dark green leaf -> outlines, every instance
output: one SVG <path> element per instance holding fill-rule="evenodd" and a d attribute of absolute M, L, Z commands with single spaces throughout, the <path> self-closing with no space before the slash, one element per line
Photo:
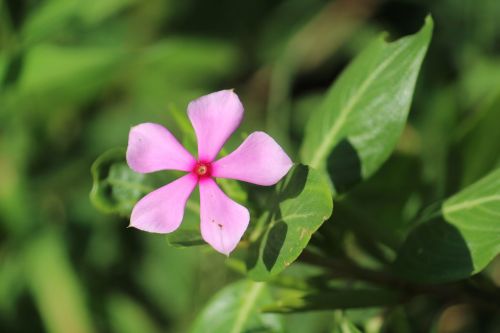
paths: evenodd
<path fill-rule="evenodd" d="M 320 172 L 303 165 L 297 165 L 289 173 L 287 177 L 278 184 L 273 206 L 270 211 L 263 216 L 261 221 L 262 226 L 258 225 L 256 229 L 263 228 L 257 240 L 251 244 L 246 262 L 249 276 L 257 280 L 265 280 L 279 273 L 296 260 L 308 243 L 312 235 L 332 213 L 333 203 L 327 180 Z"/>
<path fill-rule="evenodd" d="M 274 332 L 283 332 L 281 318 L 273 314 L 264 314 L 260 313 L 260 309 L 263 305 L 268 304 L 272 301 L 269 291 L 265 283 L 258 283 L 250 281 L 240 281 L 226 287 L 215 295 L 198 317 L 195 322 L 190 333 L 213 333 L 211 332 L 224 333 L 257 332 L 269 333 Z"/>
<path fill-rule="evenodd" d="M 396 268 L 401 274 L 410 279 L 422 282 L 446 282 L 465 278 L 482 270 L 500 251 L 500 169 L 497 170 L 445 201 L 440 211 L 442 215 L 422 224 L 412 231 L 400 250 L 396 263 Z"/>
<path fill-rule="evenodd" d="M 307 126 L 305 140 L 301 151 L 303 162 L 315 168 L 326 169 L 330 172 L 336 192 L 341 192 L 358 182 L 372 175 L 390 155 L 402 132 L 408 113 L 417 76 L 432 35 L 433 21 L 429 16 L 424 26 L 419 32 L 388 44 L 383 37 L 378 38 L 361 53 L 348 67 L 331 88 L 321 106 L 312 117 Z"/>
<path fill-rule="evenodd" d="M 373 307 L 384 306 L 396 304 L 401 301 L 402 297 L 398 292 L 388 290 L 378 289 L 340 290 L 324 290 L 312 293 L 308 293 L 301 296 L 287 299 L 283 299 L 272 305 L 266 306 L 263 310 L 267 312 L 285 313 L 296 312 L 326 310 L 347 309 Z"/>

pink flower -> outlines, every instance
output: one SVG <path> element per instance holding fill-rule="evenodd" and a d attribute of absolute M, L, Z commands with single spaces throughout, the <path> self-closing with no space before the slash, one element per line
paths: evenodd
<path fill-rule="evenodd" d="M 268 135 L 262 132 L 254 132 L 232 153 L 218 160 L 214 161 L 225 142 L 240 124 L 243 116 L 243 107 L 237 95 L 231 90 L 223 90 L 199 98 L 188 104 L 188 116 L 194 128 L 198 144 L 198 159 L 194 158 L 176 139 L 167 129 L 160 125 L 152 123 L 143 123 L 132 128 L 129 134 L 127 153 L 127 161 L 130 168 L 139 173 L 147 173 L 163 170 L 178 170 L 188 172 L 184 176 L 148 194 L 135 205 L 131 215 L 131 226 L 145 231 L 157 233 L 169 233 L 177 229 L 182 221 L 187 200 L 197 184 L 199 184 L 200 200 L 200 225 L 202 238 L 219 252 L 228 255 L 236 246 L 247 228 L 249 221 L 249 214 L 248 210 L 225 195 L 213 178 L 229 178 L 266 186 L 275 184 L 287 173 L 293 164 L 289 157 L 277 143 Z"/>

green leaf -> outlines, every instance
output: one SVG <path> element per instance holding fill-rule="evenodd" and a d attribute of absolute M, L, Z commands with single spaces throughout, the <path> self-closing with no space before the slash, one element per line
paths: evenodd
<path fill-rule="evenodd" d="M 265 223 L 256 227 L 257 232 L 261 227 L 261 233 L 251 245 L 247 257 L 246 263 L 249 276 L 256 280 L 265 280 L 279 273 L 296 260 L 308 243 L 312 235 L 332 213 L 333 203 L 327 180 L 320 172 L 303 165 L 297 165 L 288 173 L 287 177 L 278 184 L 272 208 L 260 221 Z"/>
<path fill-rule="evenodd" d="M 264 314 L 260 313 L 260 307 L 272 301 L 269 291 L 265 283 L 258 283 L 250 281 L 240 281 L 226 287 L 217 293 L 197 318 L 190 332 L 193 333 L 213 333 L 211 332 L 224 333 L 257 332 L 283 332 L 281 318 L 273 314 Z"/>
<path fill-rule="evenodd" d="M 171 179 L 162 174 L 140 174 L 135 172 L 128 167 L 125 156 L 125 150 L 121 148 L 116 148 L 103 153 L 92 165 L 91 170 L 93 181 L 93 186 L 90 194 L 90 198 L 93 204 L 99 209 L 107 213 L 115 213 L 124 216 L 129 217 L 134 206 L 143 196 L 159 187 L 168 183 Z M 184 247 L 207 244 L 201 238 L 199 227 L 199 204 L 193 194 L 186 205 L 183 221 L 179 229 L 172 233 L 166 235 L 169 244 L 176 247 Z"/>
<path fill-rule="evenodd" d="M 427 17 L 425 24 L 421 30 L 413 35 L 405 37 L 391 43 L 386 42 L 384 37 L 380 37 L 370 44 L 347 68 L 330 89 L 320 108 L 316 110 L 308 124 L 301 152 L 303 162 L 313 167 L 330 171 L 336 193 L 347 190 L 351 186 L 373 174 L 389 156 L 394 148 L 402 132 L 408 113 L 418 73 L 432 35 L 433 23 L 431 17 Z"/>
<path fill-rule="evenodd" d="M 401 301 L 402 297 L 399 293 L 394 291 L 381 289 L 346 289 L 348 290 L 339 289 L 337 290 L 323 290 L 305 294 L 298 296 L 280 300 L 274 304 L 264 307 L 262 311 L 277 313 L 288 313 L 310 311 L 347 309 L 386 306 L 396 304 Z"/>
<path fill-rule="evenodd" d="M 166 235 L 168 244 L 175 247 L 188 247 L 193 246 L 206 245 L 207 243 L 202 239 L 199 225 L 200 221 L 199 204 L 191 201 L 191 198 L 188 202 L 182 224 L 176 231 Z"/>
<path fill-rule="evenodd" d="M 27 281 L 41 318 L 45 326 L 45 331 L 54 333 L 73 332 L 89 333 L 96 332 L 93 325 L 89 309 L 85 300 L 85 291 L 79 280 L 80 276 L 74 270 L 68 254 L 68 249 L 60 232 L 48 228 L 31 240 L 25 252 L 24 264 Z"/>
<path fill-rule="evenodd" d="M 361 333 L 361 331 L 351 322 L 348 319 L 344 318 L 338 324 L 340 333 Z"/>
<path fill-rule="evenodd" d="M 161 331 L 156 325 L 152 318 L 148 314 L 145 308 L 142 304 L 139 304 L 134 300 L 124 295 L 116 294 L 118 295 L 112 295 L 106 303 L 113 332 L 128 333 L 140 332 L 147 333 L 157 333 Z"/>
<path fill-rule="evenodd" d="M 91 170 L 93 181 L 93 186 L 90 195 L 92 203 L 98 208 L 109 213 L 117 213 L 126 216 L 128 216 L 136 202 L 145 194 L 153 190 L 154 188 L 145 184 L 144 175 L 136 173 L 129 168 L 125 160 L 125 149 L 118 148 L 110 150 L 101 155 L 92 165 Z"/>
<path fill-rule="evenodd" d="M 483 175 L 500 166 L 500 145 L 491 143 L 500 142 L 500 131 L 498 131 L 498 125 L 500 121 L 500 85 L 498 85 L 498 90 L 493 94 L 484 98 L 481 105 L 475 114 L 478 119 L 474 119 L 474 128 L 464 139 L 461 143 L 461 153 L 463 157 L 462 185 L 468 185 L 479 179 Z"/>
<path fill-rule="evenodd" d="M 445 201 L 440 211 L 442 215 L 422 224 L 412 231 L 401 248 L 395 264 L 397 271 L 407 278 L 421 282 L 446 282 L 466 278 L 482 270 L 500 251 L 500 169 L 497 170 Z"/>

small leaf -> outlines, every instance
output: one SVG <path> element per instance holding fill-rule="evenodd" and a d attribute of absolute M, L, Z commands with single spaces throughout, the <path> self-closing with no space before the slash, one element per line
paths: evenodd
<path fill-rule="evenodd" d="M 281 318 L 273 314 L 264 314 L 260 313 L 260 307 L 271 302 L 272 300 L 268 290 L 266 284 L 249 281 L 239 281 L 224 288 L 216 294 L 197 318 L 190 332 L 193 333 L 213 333 L 211 332 L 224 333 L 257 332 L 283 332 Z"/>
<path fill-rule="evenodd" d="M 101 155 L 92 165 L 91 171 L 93 179 L 93 186 L 90 195 L 92 203 L 98 208 L 109 213 L 118 213 L 125 216 L 128 216 L 136 202 L 145 194 L 155 189 L 146 183 L 144 175 L 136 173 L 129 168 L 125 160 L 125 149 L 118 148 L 110 150 Z"/>
<path fill-rule="evenodd" d="M 163 174 L 139 174 L 130 169 L 125 158 L 125 150 L 121 148 L 109 150 L 100 156 L 94 163 L 91 168 L 93 180 L 93 186 L 90 195 L 92 203 L 99 209 L 107 213 L 116 213 L 123 216 L 129 217 L 134 205 L 146 194 L 170 182 L 172 179 L 167 177 Z M 172 233 L 166 235 L 167 240 L 170 245 L 177 247 L 184 247 L 207 244 L 201 238 L 199 227 L 199 204 L 196 200 L 196 196 L 192 195 L 186 205 L 183 221 L 179 229 Z"/>
<path fill-rule="evenodd" d="M 397 304 L 402 298 L 398 292 L 381 289 L 349 289 L 345 290 L 340 289 L 336 290 L 323 290 L 311 293 L 307 293 L 300 296 L 281 300 L 271 305 L 264 307 L 262 311 L 277 313 L 286 313 L 310 311 L 346 309 L 387 306 Z"/>
<path fill-rule="evenodd" d="M 308 243 L 312 235 L 332 213 L 333 203 L 327 180 L 320 172 L 303 165 L 297 165 L 289 172 L 287 177 L 278 184 L 273 206 L 268 215 L 263 216 L 265 224 L 263 230 L 257 240 L 251 244 L 246 261 L 249 276 L 256 280 L 265 280 L 279 273 L 296 260 Z"/>
<path fill-rule="evenodd" d="M 395 265 L 398 272 L 409 279 L 421 282 L 446 282 L 466 278 L 480 271 L 496 256 L 500 253 L 500 169 L 497 170 L 445 201 L 441 210 L 442 215 L 420 225 L 412 231 L 400 249 Z"/>
<path fill-rule="evenodd" d="M 394 148 L 402 132 L 408 113 L 417 76 L 431 37 L 434 22 L 428 17 L 423 28 L 415 34 L 390 43 L 386 42 L 383 37 L 378 38 L 363 51 L 348 67 L 330 89 L 322 105 L 312 116 L 307 126 L 305 138 L 301 153 L 303 161 L 312 167 L 328 170 L 332 176 L 333 184 L 337 193 L 344 191 L 356 183 L 372 175 L 389 156 Z"/>

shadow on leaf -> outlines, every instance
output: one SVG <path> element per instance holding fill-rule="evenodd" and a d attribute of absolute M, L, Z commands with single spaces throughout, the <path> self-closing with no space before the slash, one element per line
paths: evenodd
<path fill-rule="evenodd" d="M 337 193 L 340 194 L 345 192 L 362 180 L 361 160 L 355 148 L 347 138 L 344 138 L 334 147 L 327 159 L 327 170 L 332 180 Z"/>
<path fill-rule="evenodd" d="M 418 226 L 411 232 L 406 240 L 401 247 L 394 266 L 396 273 L 406 279 L 418 282 L 427 283 L 431 282 L 433 283 L 448 282 L 462 279 L 471 275 L 474 270 L 474 267 L 470 251 L 465 240 L 459 230 L 454 226 L 448 223 L 441 217 L 437 217 Z"/>

